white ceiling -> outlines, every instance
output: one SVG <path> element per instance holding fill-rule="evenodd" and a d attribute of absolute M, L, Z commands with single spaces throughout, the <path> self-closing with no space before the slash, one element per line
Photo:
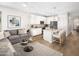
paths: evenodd
<path fill-rule="evenodd" d="M 59 14 L 64 13 L 70 12 L 74 12 L 79 10 L 79 3 L 77 2 L 2 2 L 4 3 L 0 2 L 0 6 L 9 7 L 7 8 L 12 8 L 25 12 L 29 12 L 41 15 L 48 16 L 54 15 L 54 13 Z M 26 4 L 28 6 L 25 7 L 24 8 L 22 4 Z M 52 8 L 56 7 L 55 12 L 54 11 L 54 9 Z"/>

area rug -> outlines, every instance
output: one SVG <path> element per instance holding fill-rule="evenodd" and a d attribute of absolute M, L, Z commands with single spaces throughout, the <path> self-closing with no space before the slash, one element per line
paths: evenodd
<path fill-rule="evenodd" d="M 35 43 L 30 43 L 27 45 L 25 46 L 32 46 L 33 48 L 34 49 L 30 52 L 26 52 L 23 50 L 24 46 L 23 46 L 19 43 L 12 46 L 15 48 L 16 52 L 16 54 L 14 55 L 19 56 L 63 56 L 63 54 L 58 51 L 57 51 L 46 46 L 38 42 L 33 42 Z"/>

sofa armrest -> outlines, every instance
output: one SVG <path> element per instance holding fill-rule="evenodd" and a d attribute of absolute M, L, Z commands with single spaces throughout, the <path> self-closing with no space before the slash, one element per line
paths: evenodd
<path fill-rule="evenodd" d="M 9 56 L 13 56 L 15 54 L 13 53 L 17 53 L 16 52 L 12 45 L 8 39 L 4 38 L 4 39 L 0 41 L 0 46 L 3 46 L 1 47 L 2 51 L 1 50 L 2 54 L 1 52 L 0 55 L 1 55 L 5 56 L 3 55 Z M 3 47 L 3 48 L 2 49 L 2 47 Z M 4 53 L 4 51 L 5 51 L 5 52 Z"/>

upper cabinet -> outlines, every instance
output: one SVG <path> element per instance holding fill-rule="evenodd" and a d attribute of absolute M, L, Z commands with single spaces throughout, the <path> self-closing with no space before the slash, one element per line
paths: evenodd
<path fill-rule="evenodd" d="M 51 21 L 58 21 L 58 18 L 56 17 L 47 17 L 47 24 L 50 24 Z"/>
<path fill-rule="evenodd" d="M 46 22 L 46 18 L 42 16 L 35 15 L 31 15 L 30 24 L 40 24 L 40 21 L 44 21 L 45 24 Z"/>

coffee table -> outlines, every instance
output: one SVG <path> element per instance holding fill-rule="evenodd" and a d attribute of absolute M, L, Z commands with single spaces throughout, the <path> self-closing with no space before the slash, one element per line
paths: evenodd
<path fill-rule="evenodd" d="M 33 49 L 33 47 L 31 46 L 26 46 L 25 48 L 24 46 L 24 51 L 27 52 L 31 52 Z"/>

